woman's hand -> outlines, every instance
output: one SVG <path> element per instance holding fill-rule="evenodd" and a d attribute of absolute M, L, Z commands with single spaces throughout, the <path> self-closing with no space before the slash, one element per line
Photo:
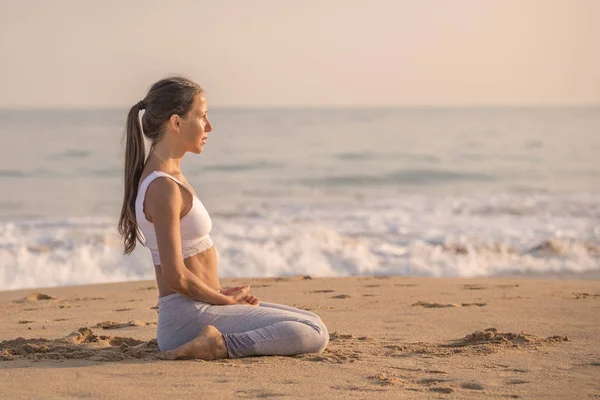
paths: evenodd
<path fill-rule="evenodd" d="M 242 285 L 244 286 L 239 286 L 228 288 L 222 289 L 221 288 L 220 293 L 224 295 L 229 295 L 233 292 L 238 290 L 245 289 L 247 293 L 250 287 L 249 285 Z"/>
<path fill-rule="evenodd" d="M 246 295 L 244 298 L 244 299 L 248 305 L 257 306 L 259 306 L 260 303 L 258 298 L 252 295 Z"/>
<path fill-rule="evenodd" d="M 257 306 L 260 304 L 259 299 L 252 295 L 247 294 L 251 286 L 245 285 L 244 286 L 238 287 L 229 288 L 221 290 L 221 293 L 225 295 L 233 298 L 236 304 Z"/>

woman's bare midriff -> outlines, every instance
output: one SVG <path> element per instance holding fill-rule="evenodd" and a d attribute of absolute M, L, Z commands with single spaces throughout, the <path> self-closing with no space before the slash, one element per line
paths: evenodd
<path fill-rule="evenodd" d="M 216 291 L 220 288 L 218 277 L 218 263 L 216 251 L 214 246 L 204 251 L 184 259 L 184 263 L 187 269 L 204 283 L 208 286 Z M 155 271 L 158 289 L 160 298 L 170 294 L 177 293 L 166 284 L 162 275 L 162 267 L 159 265 L 155 265 Z"/>
<path fill-rule="evenodd" d="M 216 291 L 220 288 L 218 277 L 218 263 L 216 251 L 214 246 L 206 250 L 184 259 L 184 264 L 186 268 L 208 286 Z M 159 293 L 159 297 L 163 297 L 176 292 L 167 285 L 162 275 L 162 267 L 159 265 L 155 265 L 155 272 Z M 186 215 L 191 209 L 193 205 L 193 199 L 191 194 L 184 189 L 181 189 L 185 204 L 183 212 L 180 218 Z M 188 188 L 192 188 L 186 178 L 182 175 L 177 175 L 171 174 L 185 184 Z M 155 169 L 148 166 L 147 170 L 141 175 L 140 183 Z M 148 221 L 152 222 L 152 217 L 146 213 L 146 208 L 142 207 Z"/>

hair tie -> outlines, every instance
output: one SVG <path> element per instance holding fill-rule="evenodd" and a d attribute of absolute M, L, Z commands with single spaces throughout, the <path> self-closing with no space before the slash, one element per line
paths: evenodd
<path fill-rule="evenodd" d="M 145 109 L 145 105 L 143 100 L 140 100 L 137 105 L 138 105 L 138 107 L 140 110 Z"/>

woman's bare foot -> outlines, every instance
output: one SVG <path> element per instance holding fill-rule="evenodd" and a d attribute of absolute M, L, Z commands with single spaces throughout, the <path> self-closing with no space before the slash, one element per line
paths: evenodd
<path fill-rule="evenodd" d="M 211 360 L 227 358 L 228 354 L 224 337 L 218 329 L 211 325 L 206 325 L 201 331 L 196 338 L 173 350 L 160 353 L 158 358 L 166 360 L 187 359 L 196 359 Z"/>

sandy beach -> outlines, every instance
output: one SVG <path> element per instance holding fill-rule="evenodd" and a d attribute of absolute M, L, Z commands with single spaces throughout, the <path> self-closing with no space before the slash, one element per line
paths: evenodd
<path fill-rule="evenodd" d="M 0 292 L 0 397 L 9 399 L 54 398 L 188 398 L 224 399 L 237 398 L 494 398 L 555 399 L 600 398 L 600 281 L 547 279 L 451 279 L 384 277 L 321 278 L 299 276 L 290 278 L 222 279 L 223 287 L 249 282 L 259 299 L 312 310 L 321 316 L 330 331 L 330 345 L 321 355 L 309 354 L 290 357 L 257 357 L 211 361 L 164 361 L 156 359 L 157 349 L 155 340 L 157 291 L 153 281 L 145 281 Z"/>

